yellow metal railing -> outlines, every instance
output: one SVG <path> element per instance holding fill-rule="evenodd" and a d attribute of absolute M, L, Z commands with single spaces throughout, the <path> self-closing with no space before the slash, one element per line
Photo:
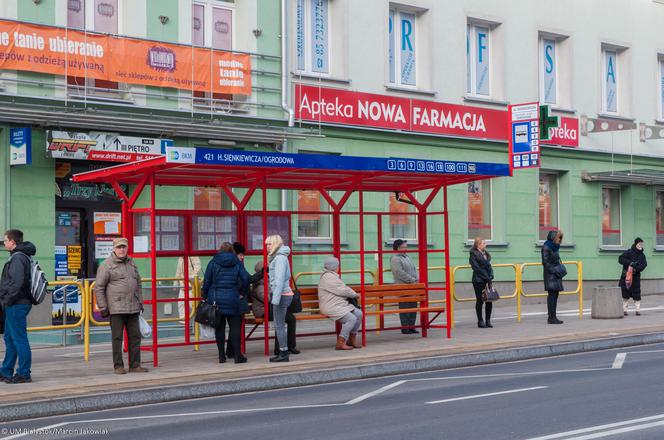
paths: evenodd
<path fill-rule="evenodd" d="M 579 309 L 579 318 L 582 319 L 583 315 L 583 265 L 582 261 L 563 261 L 562 264 L 567 265 L 575 265 L 577 269 L 577 288 L 573 291 L 566 291 L 560 292 L 560 295 L 578 295 Z M 526 293 L 523 289 L 523 283 L 521 280 L 521 289 L 520 291 L 522 296 L 527 298 L 536 297 L 546 297 L 549 293 Z M 524 263 L 520 265 L 521 279 L 523 279 L 523 273 L 526 267 L 541 267 L 543 263 Z"/>

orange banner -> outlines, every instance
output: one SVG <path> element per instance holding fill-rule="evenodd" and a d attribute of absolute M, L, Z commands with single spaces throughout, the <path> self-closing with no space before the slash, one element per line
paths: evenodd
<path fill-rule="evenodd" d="M 107 35 L 86 33 L 67 29 L 0 20 L 0 69 L 38 72 L 63 76 L 84 77 L 109 81 L 227 94 L 248 95 L 252 94 L 251 60 L 249 55 L 209 49 Z"/>
<path fill-rule="evenodd" d="M 299 220 L 306 221 L 316 221 L 320 220 L 320 216 L 317 212 L 321 211 L 320 202 L 321 197 L 319 191 L 309 190 L 298 191 L 298 211 L 313 211 L 312 213 L 304 214 L 299 214 Z"/>

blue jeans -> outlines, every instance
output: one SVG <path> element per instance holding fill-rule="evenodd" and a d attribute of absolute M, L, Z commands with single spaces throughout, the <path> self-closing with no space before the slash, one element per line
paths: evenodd
<path fill-rule="evenodd" d="M 288 349 L 287 335 L 285 323 L 285 319 L 287 312 L 287 310 L 293 300 L 293 296 L 281 296 L 279 305 L 274 305 L 273 307 L 275 331 L 279 346 L 281 351 L 287 351 Z"/>
<path fill-rule="evenodd" d="M 27 316 L 32 308 L 32 304 L 17 304 L 5 308 L 5 319 L 4 339 L 6 352 L 2 366 L 1 373 L 4 377 L 9 377 L 13 376 L 17 358 L 19 363 L 15 373 L 28 379 L 31 375 L 31 351 L 27 334 Z"/>

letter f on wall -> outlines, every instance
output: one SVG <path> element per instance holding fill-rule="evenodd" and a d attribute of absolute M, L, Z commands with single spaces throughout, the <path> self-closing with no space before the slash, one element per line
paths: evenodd
<path fill-rule="evenodd" d="M 486 37 L 487 39 L 487 34 L 485 33 L 478 33 L 478 61 L 479 63 L 483 63 L 483 51 L 488 48 L 487 47 L 485 43 Z"/>

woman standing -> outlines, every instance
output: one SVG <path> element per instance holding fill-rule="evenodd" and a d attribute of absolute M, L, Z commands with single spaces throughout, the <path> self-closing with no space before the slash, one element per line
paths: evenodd
<path fill-rule="evenodd" d="M 641 294 L 640 283 L 640 274 L 647 266 L 646 258 L 643 249 L 643 240 L 637 236 L 631 248 L 619 256 L 618 262 L 623 266 L 622 274 L 619 283 L 622 292 L 624 316 L 627 316 L 628 302 L 631 297 L 633 299 L 637 316 L 641 316 L 640 309 Z M 626 279 L 630 266 L 632 269 L 632 280 L 631 285 L 627 287 Z"/>
<path fill-rule="evenodd" d="M 476 311 L 479 328 L 491 328 L 493 327 L 490 321 L 492 310 L 492 302 L 486 302 L 485 309 L 486 317 L 485 321 L 482 317 L 482 292 L 492 281 L 494 276 L 491 264 L 491 256 L 486 250 L 486 241 L 478 236 L 474 241 L 473 245 L 470 251 L 469 262 L 473 271 L 472 282 L 476 297 Z"/>
<path fill-rule="evenodd" d="M 211 303 L 216 303 L 220 326 L 214 330 L 219 354 L 219 363 L 227 362 L 224 349 L 225 339 L 225 327 L 227 322 L 229 326 L 229 340 L 236 363 L 245 363 L 248 359 L 242 354 L 240 342 L 242 315 L 248 311 L 248 304 L 246 298 L 249 285 L 249 275 L 240 261 L 235 254 L 231 243 L 225 242 L 221 246 L 219 251 L 208 264 L 205 273 L 202 294 L 203 299 Z"/>
<path fill-rule="evenodd" d="M 542 247 L 541 254 L 543 269 L 544 286 L 548 294 L 547 300 L 548 320 L 548 324 L 560 324 L 564 323 L 556 317 L 557 303 L 559 292 L 564 290 L 562 279 L 567 273 L 566 267 L 562 264 L 559 254 L 560 245 L 563 238 L 563 232 L 559 230 L 553 230 L 548 233 L 546 241 Z"/>
<path fill-rule="evenodd" d="M 270 362 L 289 362 L 289 354 L 287 336 L 285 325 L 286 316 L 294 295 L 290 287 L 289 283 L 291 276 L 291 270 L 288 258 L 290 254 L 290 248 L 283 244 L 283 239 L 278 235 L 272 235 L 267 238 L 265 243 L 268 255 L 269 267 L 269 289 L 271 296 L 271 303 L 273 307 L 274 322 L 277 340 L 279 345 L 279 353 L 270 358 Z"/>

